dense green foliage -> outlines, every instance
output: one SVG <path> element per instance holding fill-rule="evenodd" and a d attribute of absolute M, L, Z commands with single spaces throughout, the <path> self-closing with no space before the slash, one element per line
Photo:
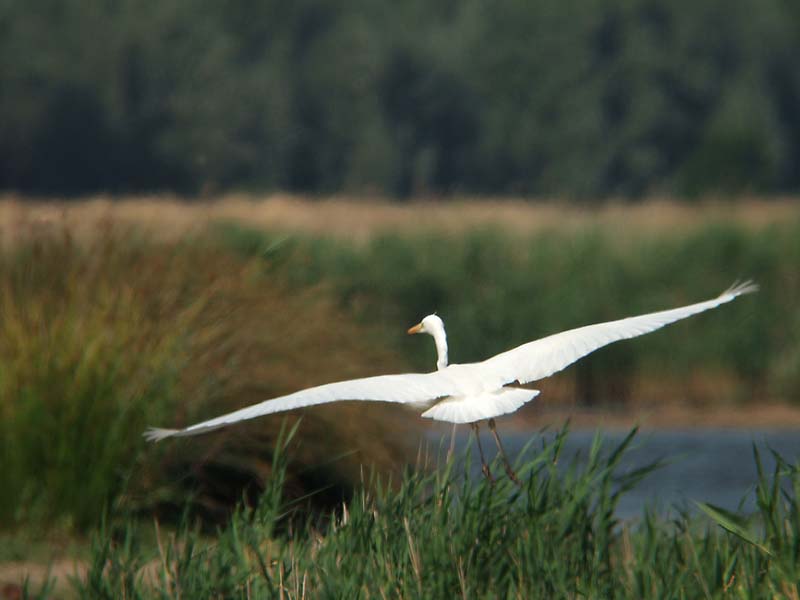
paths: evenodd
<path fill-rule="evenodd" d="M 174 334 L 181 330 L 191 307 L 178 311 L 174 332 L 164 332 L 146 315 L 147 305 L 107 276 L 120 257 L 109 253 L 87 256 L 66 242 L 32 246 L 12 255 L 3 256 L 1 265 L 3 293 L 0 321 L 4 334 L 0 343 L 0 483 L 4 491 L 0 498 L 0 526 L 18 521 L 46 523 L 60 518 L 64 524 L 84 527 L 96 520 L 98 510 L 123 487 L 125 478 L 141 456 L 138 432 L 150 419 L 165 417 L 164 406 L 174 402 L 180 364 L 181 339 Z"/>
<path fill-rule="evenodd" d="M 619 498 L 654 467 L 620 475 L 616 468 L 635 431 L 616 448 L 604 448 L 599 437 L 591 448 L 586 466 L 557 469 L 556 462 L 571 460 L 561 453 L 565 431 L 549 443 L 537 443 L 517 461 L 524 483 L 521 489 L 504 479 L 493 485 L 473 480 L 450 462 L 428 474 L 407 472 L 397 490 L 359 488 L 354 499 L 322 521 L 293 521 L 292 506 L 281 499 L 287 455 L 277 451 L 271 480 L 257 510 L 239 512 L 229 525 L 208 541 L 186 526 L 169 536 L 157 531 L 157 544 L 142 544 L 142 526 L 132 523 L 107 528 L 98 535 L 88 575 L 74 584 L 81 596 L 97 598 L 303 598 L 713 598 L 728 594 L 751 598 L 797 597 L 799 590 L 800 470 L 779 460 L 774 474 L 762 473 L 755 491 L 759 510 L 748 518 L 701 505 L 724 530 L 706 520 L 682 517 L 668 524 L 647 513 L 639 523 L 620 524 L 613 515 Z"/>
<path fill-rule="evenodd" d="M 800 313 L 795 299 L 800 295 L 800 220 L 756 231 L 741 224 L 708 223 L 688 231 L 641 235 L 629 230 L 622 239 L 613 231 L 600 228 L 580 232 L 554 231 L 524 237 L 497 230 L 447 237 L 435 232 L 410 235 L 383 235 L 361 246 L 336 240 L 294 238 L 276 246 L 275 235 L 229 225 L 218 230 L 225 244 L 251 257 L 269 248 L 267 266 L 302 288 L 320 279 L 331 283 L 342 304 L 365 322 L 376 323 L 386 329 L 385 343 L 396 344 L 419 370 L 428 370 L 435 362 L 433 346 L 401 335 L 403 326 L 415 323 L 424 315 L 436 311 L 447 323 L 451 362 L 476 361 L 528 341 L 577 326 L 683 305 L 716 296 L 738 278 L 754 278 L 761 286 L 761 292 L 639 339 L 623 342 L 597 352 L 566 371 L 564 377 L 575 378 L 577 402 L 673 401 L 730 402 L 773 396 L 795 402 L 800 396 Z"/>
<path fill-rule="evenodd" d="M 0 482 L 0 528 L 29 527 L 83 530 L 95 526 L 103 509 L 166 513 L 182 509 L 191 495 L 194 511 L 210 522 L 226 519 L 235 503 L 257 494 L 269 472 L 269 459 L 281 419 L 264 419 L 229 436 L 224 433 L 157 447 L 142 440 L 146 425 L 186 424 L 318 382 L 390 368 L 398 360 L 365 344 L 368 333 L 312 291 L 289 290 L 257 272 L 259 267 L 214 245 L 158 243 L 109 229 L 88 242 L 76 242 L 65 234 L 30 235 L 29 241 L 0 255 Z M 325 507 L 346 497 L 364 464 L 375 464 L 385 471 L 402 464 L 409 451 L 400 438 L 412 414 L 392 414 L 390 423 L 380 406 L 357 422 L 346 417 L 353 407 L 342 407 L 335 413 L 319 409 L 304 420 L 302 448 L 293 451 L 298 461 L 287 485 L 297 497 L 315 491 L 313 502 Z M 327 355 L 328 337 L 339 340 L 336 356 Z M 310 361 L 316 344 L 323 359 Z"/>
<path fill-rule="evenodd" d="M 0 3 L 0 188 L 54 194 L 165 189 L 193 192 L 235 188 L 373 192 L 392 194 L 461 192 L 591 196 L 732 191 L 781 192 L 800 188 L 800 69 L 800 13 L 794 0 L 620 0 L 598 3 L 568 1 L 360 2 L 336 3 L 328 0 L 205 2 L 197 0 L 85 0 L 74 2 L 12 0 Z"/>

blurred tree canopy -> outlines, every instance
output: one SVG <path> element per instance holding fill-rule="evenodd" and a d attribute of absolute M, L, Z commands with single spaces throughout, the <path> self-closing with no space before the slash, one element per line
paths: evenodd
<path fill-rule="evenodd" d="M 626 0 L 588 3 L 575 0 L 442 0 L 438 2 L 361 0 L 343 3 L 326 0 L 203 2 L 199 0 L 6 0 L 0 2 L 0 188 L 38 194 L 74 195 L 92 192 L 270 190 L 395 194 L 455 193 L 638 197 L 647 194 L 782 193 L 800 190 L 800 4 L 793 0 Z"/>

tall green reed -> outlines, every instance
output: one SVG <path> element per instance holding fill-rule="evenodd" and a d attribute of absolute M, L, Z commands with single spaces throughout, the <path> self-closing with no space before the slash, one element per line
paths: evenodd
<path fill-rule="evenodd" d="M 292 505 L 282 498 L 283 475 L 290 457 L 285 448 L 275 454 L 274 476 L 259 508 L 239 511 L 230 524 L 209 540 L 185 525 L 169 536 L 161 534 L 156 548 L 137 545 L 142 538 L 142 524 L 131 524 L 115 542 L 104 532 L 97 537 L 93 565 L 85 579 L 76 583 L 79 593 L 96 597 L 275 597 L 520 598 L 541 597 L 666 598 L 723 597 L 726 593 L 746 597 L 797 597 L 797 495 L 800 473 L 782 462 L 774 480 L 761 472 L 758 511 L 748 517 L 750 540 L 687 514 L 668 524 L 647 511 L 637 523 L 619 523 L 613 512 L 624 493 L 658 467 L 654 464 L 632 473 L 619 472 L 619 460 L 632 442 L 635 431 L 616 447 L 606 447 L 598 436 L 584 463 L 563 455 L 564 430 L 548 441 L 533 440 L 531 447 L 517 459 L 517 469 L 525 484 L 520 489 L 504 478 L 494 485 L 475 478 L 456 461 L 406 472 L 395 487 L 366 478 L 352 499 L 323 519 L 292 519 Z M 571 463 L 566 470 L 556 465 L 565 460 Z"/>
<path fill-rule="evenodd" d="M 0 523 L 63 520 L 63 525 L 83 527 L 95 520 L 105 501 L 122 491 L 131 466 L 142 457 L 138 432 L 150 420 L 164 418 L 174 399 L 182 347 L 181 329 L 189 318 L 191 308 L 176 316 L 175 326 L 170 332 L 146 314 L 146 308 L 126 282 L 107 276 L 119 263 L 110 246 L 81 250 L 67 236 L 57 241 L 40 241 L 2 258 L 2 296 L 0 304 L 0 410 L 0 456 L 2 460 L 0 507 Z"/>

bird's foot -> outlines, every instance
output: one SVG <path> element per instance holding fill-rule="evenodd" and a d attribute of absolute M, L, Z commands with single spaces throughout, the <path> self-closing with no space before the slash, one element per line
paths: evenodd
<path fill-rule="evenodd" d="M 489 482 L 492 485 L 494 485 L 496 480 L 495 479 L 490 470 L 488 465 L 484 462 L 482 465 L 482 472 L 484 476 Z"/>

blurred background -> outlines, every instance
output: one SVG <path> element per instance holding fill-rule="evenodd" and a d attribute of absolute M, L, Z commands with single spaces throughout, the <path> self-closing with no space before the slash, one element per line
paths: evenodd
<path fill-rule="evenodd" d="M 587 5 L 581 2 L 468 1 L 339 3 L 322 0 L 206 3 L 195 0 L 84 0 L 73 2 L 11 0 L 0 7 L 0 188 L 56 196 L 165 190 L 194 194 L 230 190 L 276 190 L 318 194 L 364 192 L 403 198 L 424 194 L 509 194 L 585 199 L 744 192 L 783 194 L 800 187 L 800 72 L 795 64 L 800 48 L 800 10 L 793 0 L 613 1 Z"/>
<path fill-rule="evenodd" d="M 452 362 L 470 362 L 562 329 L 685 304 L 715 296 L 737 279 L 754 278 L 762 292 L 641 339 L 612 346 L 542 384 L 538 400 L 501 424 L 517 446 L 544 426 L 619 429 L 641 423 L 659 434 L 658 448 L 693 455 L 702 439 L 708 472 L 671 480 L 676 488 L 729 479 L 732 435 L 740 446 L 779 433 L 787 458 L 800 453 L 792 433 L 800 426 L 800 81 L 800 4 L 789 0 L 622 0 L 599 3 L 502 1 L 385 2 L 144 0 L 16 1 L 0 2 L 0 427 L 0 529 L 25 541 L 29 531 L 88 532 L 102 514 L 175 517 L 188 503 L 208 525 L 224 521 L 239 500 L 256 498 L 270 472 L 270 455 L 279 430 L 299 415 L 272 418 L 191 440 L 146 447 L 140 436 L 146 425 L 182 426 L 279 394 L 334 380 L 408 370 L 433 370 L 434 345 L 403 333 L 424 315 L 437 310 L 448 325 Z M 307 410 L 291 449 L 290 493 L 314 509 L 337 505 L 372 468 L 383 478 L 414 463 L 419 446 L 450 434 L 397 407 L 340 405 Z M 5 544 L 0 560 L 28 555 L 24 542 Z"/>

